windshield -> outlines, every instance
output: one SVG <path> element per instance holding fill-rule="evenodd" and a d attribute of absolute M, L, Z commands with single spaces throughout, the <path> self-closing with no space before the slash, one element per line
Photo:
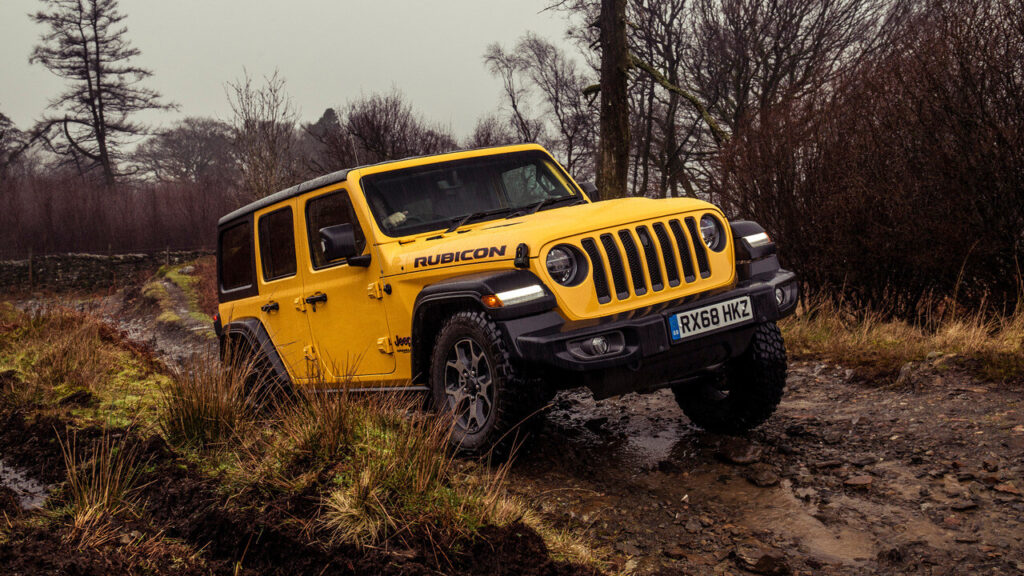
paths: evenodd
<path fill-rule="evenodd" d="M 502 217 L 563 204 L 560 200 L 584 201 L 563 172 L 548 156 L 537 150 L 458 160 L 369 175 L 361 178 L 361 185 L 375 219 L 383 232 L 389 236 L 396 237 L 436 230 L 454 229 L 459 224 Z"/>

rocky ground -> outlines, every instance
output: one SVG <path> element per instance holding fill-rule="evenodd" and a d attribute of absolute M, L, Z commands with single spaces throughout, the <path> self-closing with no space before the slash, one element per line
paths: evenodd
<path fill-rule="evenodd" d="M 811 361 L 792 364 L 787 393 L 775 417 L 745 439 L 709 435 L 693 428 L 667 391 L 596 402 L 585 392 L 562 393 L 535 437 L 520 452 L 511 483 L 560 526 L 586 533 L 592 541 L 610 550 L 616 566 L 629 572 L 671 574 L 1024 574 L 1024 408 L 1021 390 L 984 384 L 944 369 L 948 358 L 937 358 L 906 373 L 898 387 L 854 381 L 852 371 Z"/>
<path fill-rule="evenodd" d="M 516 454 L 509 485 L 557 526 L 583 535 L 609 559 L 610 571 L 640 574 L 1024 574 L 1024 389 L 980 382 L 956 370 L 949 358 L 939 356 L 905 369 L 896 383 L 865 382 L 843 367 L 814 362 L 792 363 L 786 396 L 774 418 L 744 439 L 706 434 L 692 427 L 667 391 L 595 402 L 585 390 L 560 393 L 535 432 Z M 102 299 L 79 299 L 70 304 L 102 315 L 137 340 L 148 343 L 170 364 L 210 349 L 211 341 L 197 329 L 168 327 L 155 321 L 153 308 L 131 288 Z M 37 485 L 19 496 L 39 499 Z M 21 302 L 22 307 L 40 306 L 36 300 Z"/>

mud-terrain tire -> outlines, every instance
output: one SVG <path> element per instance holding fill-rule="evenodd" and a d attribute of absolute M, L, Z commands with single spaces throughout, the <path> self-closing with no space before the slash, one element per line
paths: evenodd
<path fill-rule="evenodd" d="M 740 434 L 758 426 L 763 423 L 773 414 L 782 398 L 786 382 L 787 360 L 784 342 L 781 333 L 775 323 L 763 323 L 757 326 L 747 350 L 740 356 L 728 362 L 720 374 L 674 386 L 672 390 L 679 406 L 694 424 L 710 432 L 726 434 Z"/>
<path fill-rule="evenodd" d="M 536 392 L 538 383 L 523 377 L 515 368 L 498 326 L 483 313 L 476 311 L 461 311 L 452 315 L 439 330 L 431 356 L 430 381 L 432 405 L 436 412 L 452 419 L 451 445 L 464 454 L 480 454 L 493 449 L 493 455 L 504 457 L 515 442 L 522 439 L 530 423 L 539 420 L 538 410 L 542 407 L 542 395 Z"/>

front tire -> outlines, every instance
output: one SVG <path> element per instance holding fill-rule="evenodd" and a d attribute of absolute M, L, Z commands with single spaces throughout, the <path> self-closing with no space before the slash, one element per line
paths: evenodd
<path fill-rule="evenodd" d="M 765 422 L 775 411 L 783 395 L 787 370 L 787 360 L 783 338 L 774 322 L 759 324 L 756 328 L 747 350 L 740 356 L 728 362 L 721 373 L 703 378 L 697 381 L 673 386 L 672 390 L 679 406 L 694 424 L 710 432 L 729 434 L 738 434 L 746 432 Z"/>
<path fill-rule="evenodd" d="M 530 416 L 531 403 L 526 402 L 526 384 L 514 368 L 499 328 L 482 312 L 462 311 L 450 317 L 439 331 L 431 357 L 430 381 L 433 407 L 441 415 L 451 418 L 453 426 L 450 443 L 464 453 L 479 453 L 494 447 L 508 447 L 515 436 L 513 429 Z"/>

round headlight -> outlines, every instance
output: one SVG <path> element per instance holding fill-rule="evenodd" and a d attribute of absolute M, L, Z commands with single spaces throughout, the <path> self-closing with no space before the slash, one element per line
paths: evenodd
<path fill-rule="evenodd" d="M 562 285 L 569 285 L 573 284 L 579 269 L 579 262 L 573 250 L 565 246 L 557 246 L 548 252 L 546 263 L 547 269 L 553 280 Z"/>
<path fill-rule="evenodd" d="M 709 214 L 705 214 L 700 221 L 700 230 L 703 241 L 708 248 L 714 251 L 718 251 L 722 249 L 725 243 L 720 223 L 717 218 Z"/>

